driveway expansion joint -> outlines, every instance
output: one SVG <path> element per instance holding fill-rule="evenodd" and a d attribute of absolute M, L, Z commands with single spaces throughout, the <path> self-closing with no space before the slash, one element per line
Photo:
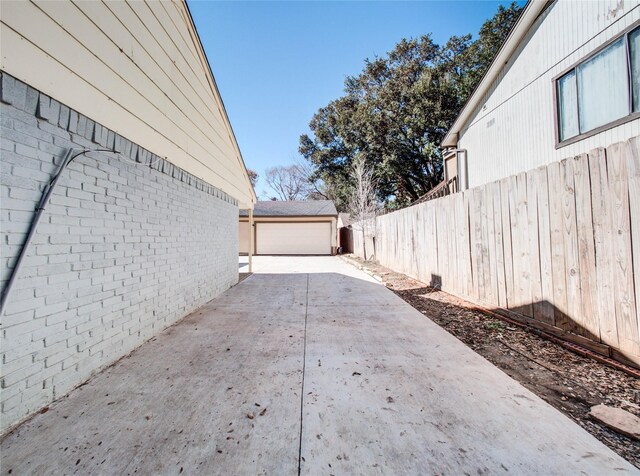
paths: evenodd
<path fill-rule="evenodd" d="M 306 289 L 305 306 L 304 327 L 303 350 L 302 375 L 301 386 L 300 411 L 300 430 L 299 435 L 298 458 L 298 476 L 301 474 L 302 452 L 303 423 L 304 417 L 303 413 L 304 409 L 305 382 L 306 364 L 306 354 L 307 332 L 308 313 L 309 295 L 309 273 L 306 276 Z"/>

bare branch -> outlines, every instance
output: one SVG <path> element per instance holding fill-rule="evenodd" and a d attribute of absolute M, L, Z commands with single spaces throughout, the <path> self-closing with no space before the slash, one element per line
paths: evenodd
<path fill-rule="evenodd" d="M 303 200 L 309 197 L 310 185 L 304 170 L 299 165 L 293 165 L 287 166 L 278 166 L 267 169 L 265 175 L 265 181 L 272 191 L 275 192 L 277 198 L 281 200 Z"/>
<path fill-rule="evenodd" d="M 373 171 L 365 162 L 361 156 L 354 158 L 351 171 L 351 175 L 354 185 L 349 202 L 349 210 L 354 228 L 359 228 L 362 232 L 364 259 L 367 260 L 366 240 L 367 236 L 375 238 L 375 218 L 379 208 L 377 200 L 376 188 L 377 186 Z"/>

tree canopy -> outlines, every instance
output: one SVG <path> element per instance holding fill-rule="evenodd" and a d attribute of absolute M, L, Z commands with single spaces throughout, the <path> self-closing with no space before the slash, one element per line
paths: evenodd
<path fill-rule="evenodd" d="M 466 101 L 485 73 L 522 10 L 515 2 L 508 7 L 500 6 L 495 15 L 483 24 L 477 39 L 473 40 L 471 36 L 451 37 L 445 45 L 436 45 L 430 34 L 414 39 L 403 39 L 384 57 L 366 61 L 361 74 L 346 78 L 343 96 L 320 108 L 310 121 L 311 135 L 303 134 L 300 138 L 299 152 L 312 166 L 311 180 L 322 183 L 325 194 L 334 198 L 339 209 L 345 209 L 353 186 L 350 173 L 354 158 L 362 159 L 374 172 L 378 186 L 378 199 L 391 208 L 404 206 L 426 193 L 442 180 L 442 158 L 439 145 Z"/>

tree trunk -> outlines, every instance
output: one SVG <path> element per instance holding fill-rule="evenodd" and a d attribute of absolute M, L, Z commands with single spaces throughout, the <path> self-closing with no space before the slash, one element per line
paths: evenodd
<path fill-rule="evenodd" d="M 367 260 L 366 249 L 366 238 L 364 226 L 363 224 L 362 237 L 363 235 L 363 254 L 365 262 Z"/>

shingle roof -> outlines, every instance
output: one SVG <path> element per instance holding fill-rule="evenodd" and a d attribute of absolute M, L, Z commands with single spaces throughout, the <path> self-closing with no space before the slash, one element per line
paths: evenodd
<path fill-rule="evenodd" d="M 253 213 L 254 217 L 287 216 L 337 216 L 338 213 L 332 200 L 308 200 L 304 201 L 259 201 L 255 203 L 254 209 Z M 240 210 L 240 216 L 248 216 L 247 210 Z"/>

